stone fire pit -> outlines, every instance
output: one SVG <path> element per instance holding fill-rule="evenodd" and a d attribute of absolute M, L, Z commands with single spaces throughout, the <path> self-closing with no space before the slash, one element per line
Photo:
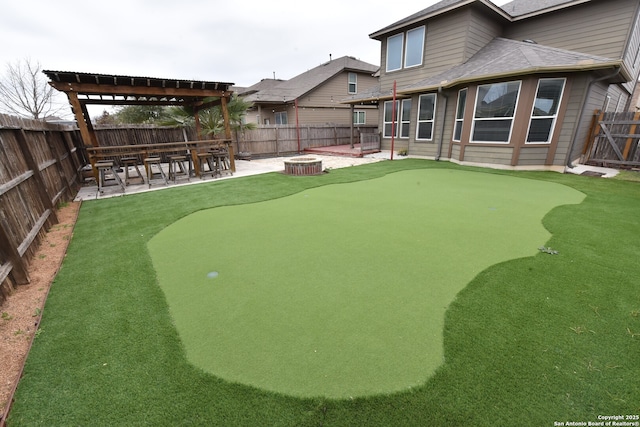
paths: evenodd
<path fill-rule="evenodd" d="M 284 173 L 289 175 L 300 176 L 317 175 L 322 173 L 322 160 L 314 157 L 305 156 L 303 157 L 293 157 L 284 161 L 285 167 Z"/>

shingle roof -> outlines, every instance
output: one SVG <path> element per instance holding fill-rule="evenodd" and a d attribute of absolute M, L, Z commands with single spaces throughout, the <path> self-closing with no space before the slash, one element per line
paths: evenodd
<path fill-rule="evenodd" d="M 513 20 L 524 17 L 526 15 L 543 13 L 565 7 L 590 1 L 593 0 L 514 0 L 502 6 L 498 6 L 489 0 L 443 0 L 435 4 L 396 22 L 369 35 L 370 38 L 376 39 L 383 35 L 409 24 L 425 20 L 459 8 L 468 5 L 476 4 L 483 5 L 490 9 L 493 9 L 497 16 L 501 16 L 505 19 L 509 20 Z"/>
<path fill-rule="evenodd" d="M 262 88 L 257 92 L 245 97 L 248 102 L 290 102 L 302 96 L 317 87 L 342 71 L 351 71 L 364 72 L 373 74 L 377 71 L 379 67 L 356 59 L 349 56 L 344 56 L 320 65 L 291 79 L 275 84 L 270 87 Z"/>
<path fill-rule="evenodd" d="M 513 17 L 521 17 L 521 16 L 533 13 L 544 13 L 545 10 L 558 7 L 569 6 L 569 3 L 583 3 L 591 0 L 578 0 L 580 1 L 572 0 L 514 0 L 499 7 Z"/>
<path fill-rule="evenodd" d="M 249 95 L 257 92 L 261 90 L 268 90 L 281 83 L 285 80 L 277 79 L 272 79 L 266 78 L 255 84 L 237 91 L 238 95 L 243 96 Z"/>
<path fill-rule="evenodd" d="M 496 38 L 470 58 L 467 62 L 451 68 L 444 72 L 425 79 L 399 90 L 400 93 L 410 93 L 423 91 L 434 90 L 440 87 L 446 88 L 472 81 L 477 81 L 510 76 L 548 72 L 579 71 L 604 69 L 622 65 L 621 61 L 609 58 L 592 55 L 530 43 L 501 38 Z"/>
<path fill-rule="evenodd" d="M 622 61 L 609 58 L 586 54 L 530 43 L 501 38 L 496 38 L 479 51 L 467 61 L 438 74 L 422 80 L 408 86 L 398 87 L 397 92 L 398 96 L 408 95 L 414 93 L 433 91 L 439 88 L 448 88 L 470 82 L 540 73 L 582 71 L 605 69 L 620 66 Z M 390 99 L 393 93 L 389 90 L 384 91 L 378 86 L 365 92 L 344 99 L 342 103 L 355 103 L 383 99 Z"/>

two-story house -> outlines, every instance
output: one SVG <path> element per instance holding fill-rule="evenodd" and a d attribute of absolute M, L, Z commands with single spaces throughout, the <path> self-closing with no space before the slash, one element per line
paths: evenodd
<path fill-rule="evenodd" d="M 371 34 L 370 38 L 381 41 L 381 65 L 379 86 L 343 101 L 353 105 L 375 101 L 380 105 L 379 124 L 383 139 L 383 148 L 405 148 L 411 154 L 461 163 L 508 168 L 536 168 L 562 171 L 582 156 L 594 110 L 623 111 L 628 109 L 640 69 L 640 2 L 636 0 L 515 0 L 500 7 L 487 0 L 445 0 Z"/>
<path fill-rule="evenodd" d="M 355 109 L 352 114 L 350 106 L 340 103 L 345 97 L 365 92 L 378 85 L 378 79 L 374 75 L 380 67 L 346 56 L 329 60 L 329 61 L 287 80 L 265 79 L 238 93 L 244 100 L 253 104 L 246 116 L 247 122 L 265 125 L 296 125 L 296 120 L 301 124 L 340 124 L 349 125 L 353 119 L 353 125 L 376 125 L 378 121 L 377 103 L 367 103 Z"/>

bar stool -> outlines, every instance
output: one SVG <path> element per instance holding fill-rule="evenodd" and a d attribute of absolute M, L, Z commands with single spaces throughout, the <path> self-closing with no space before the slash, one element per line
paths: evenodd
<path fill-rule="evenodd" d="M 216 164 L 220 177 L 223 171 L 233 176 L 230 166 L 229 154 L 226 149 L 220 149 L 212 151 Z"/>
<path fill-rule="evenodd" d="M 197 153 L 197 155 L 199 166 L 199 173 L 202 180 L 205 174 L 210 174 L 214 177 L 219 174 L 219 170 L 218 170 L 216 162 L 214 158 L 214 154 L 210 152 L 205 152 L 201 153 Z M 207 171 L 205 168 L 205 164 L 209 168 Z"/>
<path fill-rule="evenodd" d="M 190 177 L 191 169 L 189 157 L 186 155 L 172 154 L 174 155 L 169 155 L 169 177 L 170 181 L 173 177 L 173 181 L 175 184 L 178 173 L 186 175 L 188 181 L 190 181 Z M 185 167 L 184 162 L 189 160 L 189 164 L 188 171 Z"/>
<path fill-rule="evenodd" d="M 118 174 L 114 166 L 114 161 L 99 161 L 95 163 L 95 166 L 98 171 L 99 178 L 98 181 L 98 189 L 100 193 L 103 193 L 107 178 L 106 176 L 108 172 L 112 174 L 114 179 L 121 188 L 124 193 L 125 189 L 125 186 Z"/>
<path fill-rule="evenodd" d="M 145 167 L 147 174 L 147 181 L 150 189 L 154 173 L 153 172 L 153 164 L 159 169 L 159 173 L 161 176 L 166 186 L 168 183 L 167 178 L 162 168 L 161 161 L 161 157 L 150 157 L 144 159 Z"/>
<path fill-rule="evenodd" d="M 125 170 L 125 185 L 129 185 L 130 178 L 139 179 L 144 183 L 144 176 L 140 170 L 137 157 L 124 157 L 121 159 L 121 163 Z M 131 167 L 135 168 L 136 176 L 130 176 L 129 171 L 130 166 Z"/>

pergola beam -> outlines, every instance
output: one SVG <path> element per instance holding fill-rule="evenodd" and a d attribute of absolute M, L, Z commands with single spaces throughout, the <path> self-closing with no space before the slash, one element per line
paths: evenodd
<path fill-rule="evenodd" d="M 200 138 L 200 131 L 198 111 L 220 103 L 222 111 L 226 138 L 231 139 L 231 131 L 227 106 L 233 92 L 230 89 L 233 83 L 164 79 L 145 77 L 93 74 L 73 72 L 51 71 L 46 70 L 42 72 L 49 77 L 51 86 L 67 94 L 82 136 L 85 146 L 99 146 L 86 106 L 91 105 L 174 105 L 189 106 L 194 109 L 196 117 L 196 127 Z M 204 101 L 211 97 L 219 98 L 214 101 Z"/>

